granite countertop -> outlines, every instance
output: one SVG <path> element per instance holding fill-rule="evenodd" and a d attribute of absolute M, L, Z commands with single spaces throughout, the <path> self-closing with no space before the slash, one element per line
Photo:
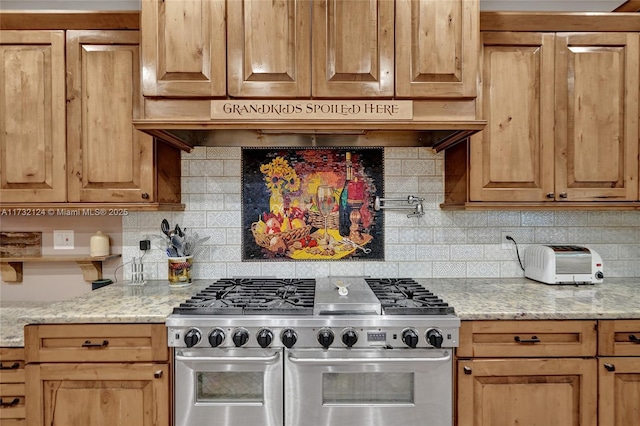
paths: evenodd
<path fill-rule="evenodd" d="M 524 319 L 640 319 L 640 278 L 607 279 L 603 284 L 580 286 L 552 286 L 523 279 L 418 279 L 420 283 L 454 307 L 461 320 Z M 152 281 L 143 286 L 132 286 L 116 283 L 67 301 L 55 302 L 1 302 L 0 307 L 0 346 L 23 346 L 22 326 L 30 323 L 163 323 L 173 308 L 216 279 L 195 281 L 191 286 L 171 289 L 166 281 Z"/>

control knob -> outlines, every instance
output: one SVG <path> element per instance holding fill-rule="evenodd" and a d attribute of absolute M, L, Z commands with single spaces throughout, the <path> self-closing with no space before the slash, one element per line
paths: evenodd
<path fill-rule="evenodd" d="M 282 331 L 281 336 L 281 340 L 284 346 L 288 348 L 292 348 L 297 341 L 298 336 L 297 335 L 297 334 L 294 330 L 289 328 Z"/>
<path fill-rule="evenodd" d="M 187 347 L 190 348 L 196 345 L 200 342 L 201 338 L 201 334 L 199 330 L 194 328 L 193 328 L 191 329 L 190 329 L 186 332 L 184 337 L 184 341 Z"/>
<path fill-rule="evenodd" d="M 273 334 L 271 330 L 267 329 L 261 329 L 258 333 L 256 337 L 258 343 L 262 348 L 266 348 L 271 345 L 271 344 L 273 340 Z"/>
<path fill-rule="evenodd" d="M 434 347 L 439 348 L 443 347 L 442 346 L 443 340 L 444 340 L 442 334 L 438 329 L 432 328 L 433 329 L 428 329 L 426 333 L 426 338 L 429 344 Z"/>
<path fill-rule="evenodd" d="M 357 332 L 353 329 L 349 328 L 349 329 L 344 330 L 341 337 L 342 342 L 348 347 L 352 347 L 358 340 L 358 336 Z"/>
<path fill-rule="evenodd" d="M 408 347 L 412 348 L 416 348 L 417 345 L 419 340 L 418 334 L 416 330 L 412 328 L 403 331 L 402 336 L 402 340 Z"/>
<path fill-rule="evenodd" d="M 333 343 L 334 339 L 334 334 L 332 330 L 328 329 L 322 329 L 318 332 L 317 339 L 321 346 L 325 348 L 326 349 Z"/>
<path fill-rule="evenodd" d="M 244 345 L 248 342 L 249 338 L 249 334 L 247 330 L 243 329 L 236 329 L 233 334 L 232 339 L 236 347 L 240 347 Z"/>
<path fill-rule="evenodd" d="M 223 342 L 225 338 L 225 334 L 223 330 L 219 328 L 215 328 L 215 329 L 211 331 L 208 337 L 208 340 L 211 346 L 215 348 L 216 347 L 220 346 Z"/>
<path fill-rule="evenodd" d="M 604 275 L 602 271 L 597 271 L 595 274 L 595 278 L 599 280 L 604 278 Z"/>

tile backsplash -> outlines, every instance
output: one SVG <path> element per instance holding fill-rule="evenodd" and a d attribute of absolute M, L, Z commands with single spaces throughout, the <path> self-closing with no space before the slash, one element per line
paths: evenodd
<path fill-rule="evenodd" d="M 385 215 L 385 261 L 305 261 L 241 262 L 241 147 L 198 147 L 188 154 L 182 153 L 182 199 L 186 206 L 185 212 L 139 212 L 123 217 L 123 253 L 125 279 L 131 276 L 130 260 L 141 255 L 138 243 L 148 235 L 160 235 L 160 223 L 165 216 L 171 224 L 178 223 L 192 232 L 210 236 L 207 249 L 194 262 L 193 278 L 209 278 L 241 276 L 314 277 L 332 275 L 364 275 L 380 277 L 444 278 L 485 277 L 522 277 L 523 273 L 519 266 L 513 245 L 503 250 L 501 238 L 506 230 L 517 242 L 521 254 L 528 244 L 541 243 L 580 244 L 596 250 L 604 259 L 605 276 L 614 277 L 640 276 L 640 211 L 442 211 L 439 206 L 443 199 L 443 154 L 435 154 L 428 148 L 385 148 L 385 197 L 393 198 L 413 195 L 424 198 L 425 215 L 419 218 L 406 218 L 406 212 L 386 210 Z M 155 245 L 143 258 L 147 279 L 167 279 L 167 260 L 163 250 Z"/>

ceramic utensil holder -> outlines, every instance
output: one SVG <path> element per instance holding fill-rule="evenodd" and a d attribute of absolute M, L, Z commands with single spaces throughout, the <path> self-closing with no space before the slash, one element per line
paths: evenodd
<path fill-rule="evenodd" d="M 188 256 L 184 257 L 168 257 L 168 278 L 170 286 L 175 287 L 180 287 L 190 285 L 192 282 L 192 276 L 193 256 Z"/>

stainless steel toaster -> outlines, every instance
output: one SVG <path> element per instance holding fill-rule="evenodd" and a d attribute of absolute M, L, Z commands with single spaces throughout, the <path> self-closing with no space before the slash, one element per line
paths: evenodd
<path fill-rule="evenodd" d="M 585 247 L 572 245 L 534 245 L 526 248 L 524 259 L 525 277 L 548 284 L 591 284 L 603 282 L 604 275 L 602 258 L 596 252 Z"/>

